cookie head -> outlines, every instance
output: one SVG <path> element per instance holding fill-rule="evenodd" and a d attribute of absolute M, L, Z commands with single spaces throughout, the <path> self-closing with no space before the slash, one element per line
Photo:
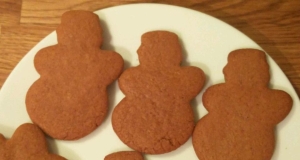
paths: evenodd
<path fill-rule="evenodd" d="M 41 130 L 35 125 L 29 123 L 25 123 L 18 127 L 14 133 L 11 139 L 6 140 L 0 133 L 0 159 L 3 160 L 10 160 L 14 159 L 19 160 L 19 159 L 34 160 L 64 160 L 66 159 L 62 157 L 54 154 L 49 153 L 48 150 L 45 136 Z"/>
<path fill-rule="evenodd" d="M 166 31 L 154 31 L 150 32 L 144 33 L 141 39 L 141 45 L 138 50 L 139 60 L 142 65 L 149 66 L 157 65 L 158 66 L 176 66 L 180 65 L 181 61 L 182 61 L 181 46 L 178 38 L 176 34 Z"/>
<path fill-rule="evenodd" d="M 78 45 L 79 44 L 83 44 L 100 47 L 102 43 L 102 31 L 100 27 L 99 17 L 91 12 L 85 11 L 80 11 L 76 10 L 78 11 L 69 11 L 63 14 L 61 19 L 61 23 L 58 27 L 56 31 L 57 31 L 58 40 L 59 44 L 65 44 L 74 43 Z"/>
<path fill-rule="evenodd" d="M 242 84 L 245 86 L 252 86 L 254 82 L 256 86 L 267 86 L 269 82 L 270 76 L 269 71 L 269 67 L 266 60 L 266 56 L 265 53 L 259 50 L 253 49 L 239 49 L 241 50 L 236 50 L 231 52 L 228 57 L 228 63 L 223 70 L 223 72 L 225 76 L 225 81 L 229 83 L 236 84 Z"/>

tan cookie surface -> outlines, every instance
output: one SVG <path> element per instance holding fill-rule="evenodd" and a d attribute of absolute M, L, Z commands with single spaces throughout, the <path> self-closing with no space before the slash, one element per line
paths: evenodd
<path fill-rule="evenodd" d="M 54 154 L 49 154 L 45 136 L 41 130 L 35 125 L 27 123 L 18 127 L 13 135 L 11 139 L 7 140 L 4 138 L 2 134 L 0 134 L 0 159 L 3 160 L 64 160 L 66 159 L 62 157 Z"/>
<path fill-rule="evenodd" d="M 275 143 L 275 135 L 274 130 L 276 125 L 286 117 L 291 109 L 292 105 L 292 100 L 290 96 L 283 91 L 268 88 L 270 78 L 269 69 L 265 53 L 259 50 L 251 49 L 242 49 L 233 51 L 228 55 L 228 62 L 223 71 L 225 76 L 225 83 L 218 84 L 210 87 L 206 90 L 203 96 L 203 104 L 209 113 L 199 120 L 194 131 L 192 140 L 195 151 L 199 159 L 204 160 L 270 160 L 273 154 Z"/>
<path fill-rule="evenodd" d="M 54 138 L 69 140 L 78 139 L 87 135 L 97 128 L 102 122 L 106 116 L 108 107 L 108 96 L 106 90 L 108 85 L 118 78 L 123 68 L 123 60 L 120 55 L 112 51 L 101 50 L 100 47 L 102 43 L 102 33 L 99 18 L 96 14 L 86 11 L 69 11 L 63 14 L 61 23 L 57 29 L 58 40 L 58 44 L 43 49 L 38 52 L 35 57 L 34 62 L 35 67 L 41 77 L 30 87 L 26 97 L 26 103 L 27 111 L 32 121 L 40 127 L 45 133 Z"/>
<path fill-rule="evenodd" d="M 134 151 L 119 151 L 121 152 L 116 152 L 108 155 L 103 159 L 105 160 L 144 160 L 143 155 L 141 153 Z"/>
<path fill-rule="evenodd" d="M 182 59 L 181 47 L 177 35 L 173 33 L 165 31 L 153 31 L 142 34 L 142 41 L 138 53 L 140 64 L 139 66 L 130 68 L 123 72 L 119 79 L 119 84 L 120 88 L 126 97 L 117 105 L 113 112 L 112 119 L 113 129 L 121 140 L 127 145 L 137 151 L 150 154 L 157 154 L 166 153 L 175 150 L 187 141 L 191 135 L 194 127 L 194 113 L 190 101 L 199 93 L 203 86 L 205 80 L 205 76 L 202 70 L 196 67 L 186 66 L 180 66 Z"/>

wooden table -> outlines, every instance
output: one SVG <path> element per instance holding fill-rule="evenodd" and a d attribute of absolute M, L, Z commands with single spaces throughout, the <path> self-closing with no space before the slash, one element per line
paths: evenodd
<path fill-rule="evenodd" d="M 51 0 L 44 0 L 40 1 L 34 0 L 0 0 L 0 24 L 1 28 L 0 37 L 0 86 L 2 86 L 5 80 L 12 70 L 25 54 L 44 37 L 54 30 L 59 23 L 61 14 L 68 10 L 81 9 L 93 11 L 109 7 L 123 4 L 145 2 L 161 3 L 181 6 L 196 10 L 213 16 L 226 22 L 240 30 L 260 45 L 278 64 L 289 79 L 300 96 L 300 0 L 287 0 L 283 1 L 273 0 L 264 1 L 244 0 L 221 1 L 201 0 L 112 0 L 91 0 L 87 1 L 81 0 L 63 0 L 59 1 Z"/>

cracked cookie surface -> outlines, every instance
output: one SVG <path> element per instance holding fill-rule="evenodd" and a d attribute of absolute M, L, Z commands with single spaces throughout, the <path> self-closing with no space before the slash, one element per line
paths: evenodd
<path fill-rule="evenodd" d="M 186 142 L 191 135 L 194 127 L 194 113 L 190 101 L 199 93 L 203 86 L 205 78 L 203 71 L 196 67 L 186 66 L 184 67 L 180 66 L 182 59 L 181 47 L 177 35 L 173 33 L 165 31 L 153 31 L 142 34 L 142 43 L 138 51 L 140 66 L 129 68 L 123 72 L 119 79 L 119 84 L 120 88 L 125 95 L 125 97 L 115 108 L 112 115 L 112 121 L 113 129 L 121 140 L 127 145 L 137 151 L 149 154 L 160 154 L 169 152 L 175 150 Z"/>

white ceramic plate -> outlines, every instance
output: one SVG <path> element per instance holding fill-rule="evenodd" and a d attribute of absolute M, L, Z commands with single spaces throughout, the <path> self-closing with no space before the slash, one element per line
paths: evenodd
<path fill-rule="evenodd" d="M 246 36 L 232 27 L 214 18 L 199 12 L 174 6 L 154 4 L 135 4 L 115 7 L 96 11 L 101 19 L 104 30 L 104 44 L 103 49 L 112 49 L 120 53 L 126 61 L 126 69 L 130 66 L 135 66 L 139 64 L 136 52 L 140 44 L 140 37 L 145 32 L 153 30 L 168 30 L 177 33 L 182 42 L 185 59 L 183 63 L 196 66 L 202 68 L 208 77 L 205 88 L 196 98 L 192 104 L 201 119 L 207 112 L 202 105 L 201 100 L 203 91 L 210 85 L 223 82 L 223 78 L 222 70 L 227 62 L 227 56 L 230 51 L 242 48 L 252 48 L 261 49 L 258 45 Z M 10 75 L 3 86 L 0 93 L 0 133 L 3 133 L 5 137 L 9 138 L 17 127 L 23 123 L 27 122 L 31 122 L 27 114 L 25 107 L 25 96 L 28 89 L 35 80 L 39 77 L 33 65 L 33 59 L 37 51 L 47 46 L 52 45 L 57 43 L 55 31 L 53 32 L 34 47 L 20 62 Z M 124 96 L 115 82 L 109 89 L 110 97 L 110 112 L 104 123 L 99 128 L 89 135 L 77 141 L 66 141 L 48 140 L 51 146 L 51 150 L 69 159 L 76 160 L 82 159 L 89 160 L 103 159 L 109 153 L 122 150 L 130 150 L 127 146 L 122 143 L 114 133 L 110 122 L 112 109 Z M 295 160 L 300 158 L 300 118 L 299 99 L 292 86 L 284 74 L 274 62 L 271 58 L 269 58 L 270 70 L 272 75 L 271 84 L 272 88 L 282 89 L 289 93 L 295 102 L 292 110 L 288 117 L 277 126 L 277 143 L 274 155 L 272 160 Z M 193 160 L 197 159 L 192 147 L 191 140 L 177 150 L 167 154 L 146 156 L 147 160 L 180 160 L 184 159 Z"/>

